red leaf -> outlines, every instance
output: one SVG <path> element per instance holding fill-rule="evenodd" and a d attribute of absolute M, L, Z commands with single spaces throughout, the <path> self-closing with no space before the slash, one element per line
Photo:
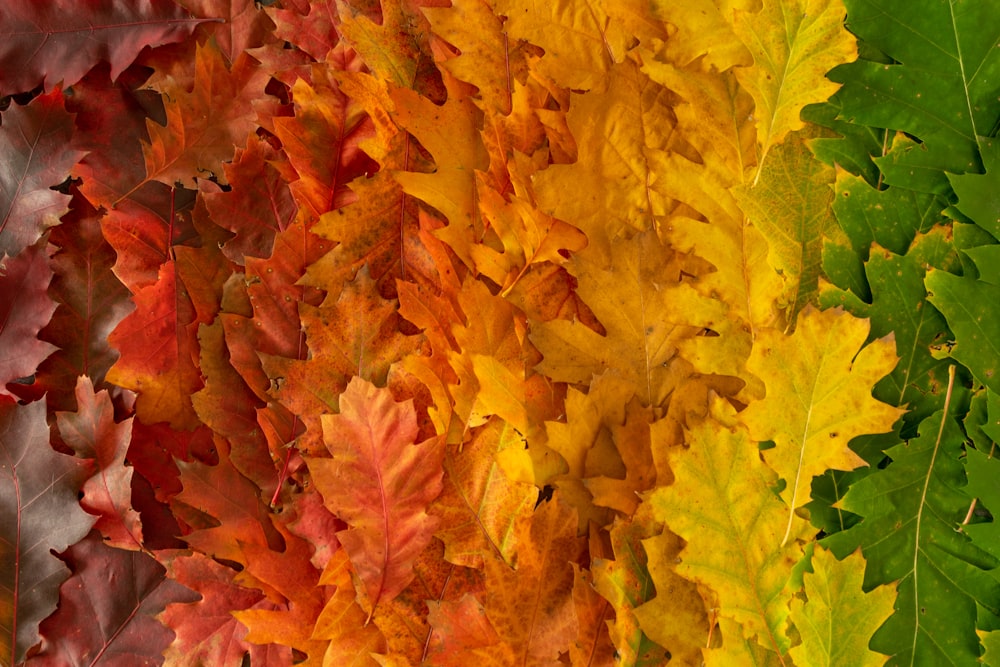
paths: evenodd
<path fill-rule="evenodd" d="M 172 641 L 172 631 L 159 623 L 154 617 L 169 603 L 190 601 L 198 598 L 193 592 L 166 576 L 166 570 L 146 553 L 114 549 L 103 543 L 95 531 L 66 553 L 67 562 L 75 574 L 61 586 L 58 611 L 42 623 L 43 650 L 26 664 L 30 667 L 81 667 L 99 664 L 103 667 L 144 667 L 163 664 L 162 653 Z"/>
<path fill-rule="evenodd" d="M 412 401 L 396 403 L 389 389 L 381 389 L 355 376 L 340 397 L 340 414 L 323 416 L 324 439 L 332 458 L 312 458 L 308 461 L 317 488 L 331 511 L 348 524 L 349 529 L 336 534 L 363 583 L 369 608 L 373 610 L 380 600 L 395 598 L 413 579 L 413 563 L 430 541 L 438 521 L 426 513 L 427 506 L 441 493 L 443 475 L 441 442 L 437 439 L 414 445 L 418 430 Z"/>
<path fill-rule="evenodd" d="M 28 91 L 42 83 L 47 90 L 60 81 L 69 87 L 101 60 L 110 61 L 112 78 L 116 78 L 146 46 L 156 46 L 182 40 L 204 19 L 192 17 L 175 3 L 168 0 L 135 0 L 128 2 L 113 0 L 92 0 L 84 3 L 40 2 L 33 0 L 9 0 L 0 6 L 0 93 L 9 94 Z"/>
<path fill-rule="evenodd" d="M 59 430 L 64 442 L 81 458 L 93 460 L 96 471 L 83 485 L 84 496 L 81 501 L 83 508 L 99 517 L 94 527 L 113 547 L 136 550 L 142 548 L 143 538 L 139 515 L 131 506 L 132 468 L 124 465 L 131 435 L 131 418 L 117 425 L 114 420 L 114 408 L 106 390 L 95 393 L 89 378 L 83 376 L 78 379 L 76 386 L 77 412 L 57 412 Z"/>
<path fill-rule="evenodd" d="M 191 394 L 201 388 L 201 376 L 195 364 L 197 357 L 197 345 L 192 324 L 195 318 L 194 307 L 176 277 L 174 262 L 169 261 L 161 266 L 157 283 L 141 290 L 135 295 L 136 311 L 125 318 L 109 336 L 109 342 L 121 352 L 121 356 L 107 374 L 107 382 L 139 392 L 136 411 L 140 419 L 151 424 L 165 420 L 178 429 L 192 429 L 199 423 L 190 400 Z"/>
<path fill-rule="evenodd" d="M 19 663 L 38 639 L 38 624 L 55 609 L 58 596 L 57 585 L 69 575 L 69 570 L 52 552 L 63 551 L 87 534 L 95 519 L 80 509 L 76 498 L 86 473 L 86 463 L 56 452 L 49 445 L 49 436 L 44 402 L 38 401 L 22 406 L 0 399 L 0 661 L 7 665 Z"/>
<path fill-rule="evenodd" d="M 26 107 L 14 105 L 3 113 L 0 128 L 0 153 L 3 157 L 3 167 L 0 171 L 0 255 L 14 256 L 26 247 L 35 243 L 46 228 L 58 224 L 58 218 L 65 212 L 70 200 L 68 196 L 50 189 L 66 180 L 72 167 L 83 154 L 68 148 L 74 131 L 73 116 L 64 110 L 62 91 L 57 90 L 49 94 L 37 97 Z M 0 73 L 6 69 L 0 63 Z M 4 21 L 0 15 L 0 26 Z"/>
<path fill-rule="evenodd" d="M 297 209 L 285 178 L 271 162 L 278 158 L 278 153 L 265 142 L 251 137 L 245 150 L 237 150 L 233 165 L 224 165 L 225 173 L 232 187 L 231 191 L 203 195 L 213 222 L 237 235 L 223 246 L 223 252 L 233 261 L 242 264 L 245 256 L 264 258 L 271 257 L 276 233 L 286 228 L 294 219 Z"/>
<path fill-rule="evenodd" d="M 200 667 L 207 664 L 216 667 L 239 667 L 244 664 L 244 656 L 249 653 L 250 664 L 274 667 L 291 664 L 291 650 L 282 647 L 257 645 L 246 641 L 247 628 L 234 617 L 231 612 L 252 609 L 272 610 L 277 607 L 258 590 L 245 588 L 234 583 L 233 578 L 236 573 L 199 553 L 173 558 L 168 565 L 169 576 L 200 594 L 202 599 L 194 602 L 169 604 L 159 618 L 176 632 L 176 638 L 164 655 L 171 667 Z"/>
<path fill-rule="evenodd" d="M 13 395 L 4 388 L 9 382 L 32 375 L 40 363 L 56 349 L 52 344 L 37 339 L 37 334 L 49 321 L 56 307 L 47 294 L 47 288 L 52 276 L 52 271 L 49 266 L 46 242 L 42 241 L 37 245 L 25 250 L 15 257 L 5 259 L 0 255 L 0 397 Z"/>

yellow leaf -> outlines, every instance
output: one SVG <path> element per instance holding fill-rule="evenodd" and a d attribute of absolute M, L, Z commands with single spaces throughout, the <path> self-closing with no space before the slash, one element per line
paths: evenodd
<path fill-rule="evenodd" d="M 676 479 L 673 485 L 658 488 L 646 497 L 656 516 L 687 542 L 676 568 L 677 573 L 708 588 L 718 599 L 718 616 L 730 619 L 741 626 L 744 636 L 780 653 L 786 652 L 790 642 L 785 633 L 789 602 L 792 595 L 792 567 L 802 558 L 803 550 L 799 539 L 810 539 L 815 532 L 802 518 L 797 520 L 786 544 L 780 544 L 787 512 L 784 504 L 772 491 L 776 475 L 760 460 L 757 450 L 746 431 L 738 422 L 733 407 L 717 396 L 712 402 L 710 416 L 687 433 L 688 448 L 671 448 L 669 460 Z"/>
<path fill-rule="evenodd" d="M 862 348 L 868 336 L 869 323 L 839 309 L 818 311 L 809 308 L 800 315 L 795 332 L 789 336 L 774 330 L 761 331 L 748 362 L 749 369 L 764 381 L 767 393 L 763 400 L 752 403 L 740 416 L 755 441 L 774 441 L 776 447 L 764 451 L 765 460 L 787 484 L 780 495 L 787 505 L 787 526 L 782 544 L 788 541 L 796 509 L 809 502 L 812 478 L 830 469 L 851 470 L 866 463 L 847 446 L 851 439 L 859 435 L 888 432 L 904 411 L 874 399 L 870 393 L 874 384 L 894 368 L 898 360 L 893 342 L 885 339 L 877 340 Z"/>
<path fill-rule="evenodd" d="M 593 377 L 613 368 L 646 405 L 662 405 L 681 379 L 688 374 L 690 367 L 676 355 L 680 342 L 714 326 L 725 318 L 725 307 L 719 302 L 699 295 L 689 284 L 679 282 L 679 271 L 672 251 L 661 245 L 653 233 L 644 233 L 615 239 L 613 255 L 608 265 L 594 260 L 590 249 L 575 256 L 570 264 L 579 282 L 578 293 L 608 331 L 605 337 L 579 322 L 560 320 L 533 324 L 530 338 L 545 358 L 536 368 L 554 380 L 587 385 Z"/>
<path fill-rule="evenodd" d="M 865 594 L 862 589 L 866 561 L 858 550 L 840 562 L 827 549 L 817 548 L 812 557 L 812 572 L 804 575 L 806 601 L 797 598 L 792 601 L 790 618 L 797 628 L 803 642 L 789 651 L 797 664 L 813 667 L 865 667 L 883 665 L 888 657 L 869 650 L 868 644 L 871 637 L 882 623 L 892 614 L 895 600 L 895 585 L 877 587 Z"/>
<path fill-rule="evenodd" d="M 855 60 L 858 54 L 854 38 L 844 27 L 846 11 L 840 0 L 764 0 L 760 13 L 736 12 L 734 30 L 753 55 L 754 66 L 736 69 L 736 75 L 745 89 L 749 91 L 756 104 L 755 115 L 761 164 L 773 147 L 783 142 L 788 133 L 805 127 L 799 113 L 808 104 L 824 102 L 841 86 L 826 79 L 825 74 L 835 66 Z"/>
<path fill-rule="evenodd" d="M 493 0 L 494 13 L 505 17 L 504 30 L 511 38 L 524 40 L 545 49 L 545 55 L 535 64 L 534 69 L 541 74 L 554 80 L 558 85 L 577 90 L 589 90 L 610 81 L 609 71 L 614 64 L 623 61 L 627 47 L 634 38 L 625 25 L 612 21 L 604 8 L 605 0 L 553 0 L 543 3 L 532 0 Z"/>
<path fill-rule="evenodd" d="M 785 283 L 781 305 L 787 309 L 786 320 L 793 323 L 796 315 L 815 295 L 821 270 L 823 237 L 833 235 L 839 227 L 832 211 L 834 170 L 816 159 L 805 145 L 810 133 L 800 133 L 776 149 L 759 173 L 759 180 L 751 187 L 738 187 L 732 191 L 753 225 L 766 239 L 769 247 L 768 262 L 782 276 Z"/>
<path fill-rule="evenodd" d="M 704 667 L 732 667 L 738 665 L 746 665 L 756 667 L 779 667 L 785 664 L 779 654 L 743 637 L 740 626 L 735 622 L 726 618 L 719 618 L 719 630 L 723 637 L 722 647 L 703 650 Z"/>
<path fill-rule="evenodd" d="M 607 90 L 573 95 L 567 120 L 578 147 L 578 155 L 575 164 L 553 165 L 536 175 L 534 182 L 539 209 L 579 228 L 588 236 L 591 245 L 607 255 L 614 254 L 609 241 L 628 227 L 639 230 L 652 229 L 655 215 L 665 215 L 668 205 L 663 196 L 651 187 L 658 176 L 666 171 L 664 160 L 670 134 L 674 124 L 670 110 L 670 93 L 643 74 L 635 63 L 630 60 L 611 68 Z"/>
<path fill-rule="evenodd" d="M 736 37 L 732 26 L 734 9 L 748 11 L 753 5 L 752 0 L 687 0 L 681 3 L 674 0 L 652 0 L 652 11 L 660 18 L 671 25 L 676 31 L 665 44 L 665 55 L 668 60 L 684 67 L 699 58 L 719 72 L 723 72 L 737 65 L 746 66 L 752 64 L 752 57 L 746 46 Z"/>

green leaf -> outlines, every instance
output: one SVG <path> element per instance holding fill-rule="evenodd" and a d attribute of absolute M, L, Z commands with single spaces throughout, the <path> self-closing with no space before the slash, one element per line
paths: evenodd
<path fill-rule="evenodd" d="M 847 0 L 847 26 L 856 35 L 893 59 L 895 64 L 861 60 L 838 69 L 834 77 L 845 84 L 837 95 L 844 108 L 844 115 L 855 122 L 870 126 L 904 131 L 923 142 L 930 162 L 940 169 L 957 173 L 981 171 L 980 138 L 989 134 L 996 120 L 997 83 L 1000 79 L 1000 49 L 996 48 L 1000 27 L 1000 14 L 993 3 L 967 0 L 931 0 L 916 6 L 907 0 Z"/>
<path fill-rule="evenodd" d="M 982 155 L 986 170 L 986 174 L 972 174 L 948 175 L 948 179 L 959 199 L 956 208 L 988 232 L 996 239 L 1000 239 L 1000 174 L 1000 142 L 992 138 L 982 140 Z"/>
<path fill-rule="evenodd" d="M 861 590 L 865 561 L 859 552 L 855 552 L 842 561 L 838 561 L 829 550 L 819 548 L 814 552 L 811 564 L 813 572 L 804 575 L 804 586 L 807 600 L 797 598 L 792 601 L 790 618 L 795 625 L 803 641 L 789 651 L 796 664 L 817 667 L 858 667 L 883 664 L 886 658 L 868 650 L 869 637 L 892 612 L 894 593 L 890 585 L 865 593 Z"/>
<path fill-rule="evenodd" d="M 965 437 L 955 420 L 938 411 L 921 423 L 920 437 L 900 444 L 886 451 L 893 461 L 888 467 L 853 484 L 842 503 L 845 509 L 865 517 L 859 525 L 827 539 L 827 544 L 835 553 L 844 554 L 861 546 L 868 563 L 865 575 L 865 590 L 899 580 L 895 613 L 872 638 L 871 648 L 892 655 L 889 665 L 977 665 L 980 644 L 975 633 L 977 603 L 990 606 L 993 613 L 1000 596 L 1000 584 L 986 571 L 997 566 L 997 560 L 973 544 L 968 537 L 956 530 L 966 515 L 971 499 L 964 491 L 965 473 L 961 459 Z"/>
<path fill-rule="evenodd" d="M 931 271 L 925 279 L 929 301 L 942 312 L 955 336 L 955 344 L 949 355 L 969 368 L 977 380 L 994 391 L 1000 392 L 1000 307 L 1000 285 L 996 284 L 1000 266 L 993 266 L 989 282 L 968 277 L 962 277 L 940 270 Z"/>

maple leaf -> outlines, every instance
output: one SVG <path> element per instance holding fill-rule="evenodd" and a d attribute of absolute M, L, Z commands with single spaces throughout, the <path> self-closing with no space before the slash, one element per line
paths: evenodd
<path fill-rule="evenodd" d="M 847 446 L 854 436 L 891 431 L 894 422 L 904 411 L 871 398 L 871 386 L 894 368 L 898 360 L 894 353 L 892 342 L 884 339 L 872 342 L 862 348 L 868 336 L 869 323 L 839 310 L 817 311 L 809 309 L 801 313 L 795 333 L 787 336 L 770 329 L 761 332 L 748 361 L 748 368 L 762 378 L 767 388 L 767 397 L 751 404 L 740 417 L 756 441 L 774 440 L 775 448 L 764 451 L 764 459 L 787 484 L 780 495 L 790 508 L 783 544 L 789 539 L 796 509 L 808 502 L 812 478 L 830 469 L 849 470 L 867 463 Z"/>
<path fill-rule="evenodd" d="M 815 534 L 804 520 L 793 521 L 791 530 L 786 525 L 787 507 L 771 490 L 777 477 L 761 460 L 746 430 L 738 422 L 733 409 L 716 396 L 711 401 L 710 416 L 686 433 L 687 448 L 672 448 L 667 455 L 676 480 L 672 485 L 655 489 L 644 501 L 652 505 L 654 516 L 687 542 L 675 569 L 679 575 L 708 587 L 718 599 L 717 614 L 740 625 L 743 638 L 756 638 L 759 643 L 782 655 L 791 644 L 785 630 L 789 601 L 794 590 L 792 566 L 803 557 L 802 541 Z"/>
<path fill-rule="evenodd" d="M 804 124 L 799 113 L 808 104 L 824 101 L 839 89 L 840 85 L 825 78 L 825 74 L 835 66 L 852 61 L 858 56 L 854 37 L 844 29 L 845 10 L 842 3 L 822 0 L 802 0 L 792 3 L 775 0 L 765 0 L 761 12 L 753 14 L 736 11 L 734 29 L 753 55 L 754 66 L 736 69 L 736 76 L 754 99 L 756 107 L 755 114 L 760 152 L 759 163 L 763 164 L 773 147 L 782 143 L 788 133 L 802 128 Z"/>
<path fill-rule="evenodd" d="M 48 298 L 47 291 L 53 270 L 49 267 L 49 254 L 47 241 L 43 240 L 36 245 L 23 251 L 13 258 L 0 257 L 0 338 L 0 399 L 13 396 L 6 387 L 8 383 L 33 374 L 41 362 L 55 350 L 55 346 L 38 339 L 38 332 L 49 322 L 56 305 Z"/>
<path fill-rule="evenodd" d="M 162 0 L 143 0 L 125 4 L 104 0 L 71 9 L 58 3 L 39 4 L 25 0 L 16 0 L 4 4 L 0 12 L 0 44 L 0 94 L 26 92 L 41 84 L 49 91 L 54 84 L 73 85 L 101 60 L 107 60 L 111 65 L 111 74 L 113 80 L 148 46 L 157 46 L 185 39 L 203 19 L 191 16 L 179 4 Z"/>
<path fill-rule="evenodd" d="M 814 551 L 811 560 L 811 572 L 804 574 L 804 588 L 807 600 L 792 599 L 790 619 L 802 636 L 802 643 L 790 649 L 789 653 L 797 664 L 822 666 L 883 665 L 886 658 L 868 650 L 869 637 L 891 613 L 894 593 L 891 587 L 882 587 L 867 593 L 862 592 L 863 566 L 861 552 L 855 552 L 845 559 L 837 561 L 829 550 L 820 548 Z"/>
<path fill-rule="evenodd" d="M 0 255 L 14 256 L 37 241 L 46 228 L 58 224 L 58 218 L 66 211 L 70 197 L 52 189 L 65 181 L 72 166 L 83 156 L 82 152 L 66 148 L 74 134 L 73 115 L 65 111 L 62 91 L 57 89 L 51 93 L 34 98 L 27 106 L 14 105 L 3 112 L 0 128 L 0 154 L 4 154 L 4 167 L 0 172 Z"/>
<path fill-rule="evenodd" d="M 111 548 L 94 531 L 70 548 L 64 556 L 75 574 L 61 586 L 58 611 L 42 623 L 40 630 L 43 640 L 41 652 L 31 658 L 29 664 L 56 667 L 99 663 L 118 666 L 159 664 L 158 657 L 171 641 L 173 632 L 159 623 L 155 617 L 169 603 L 187 602 L 197 597 L 188 588 L 168 577 L 165 569 L 148 553 Z"/>
<path fill-rule="evenodd" d="M 81 375 L 76 384 L 77 412 L 56 412 L 57 424 L 64 443 L 80 457 L 92 461 L 93 473 L 84 483 L 81 507 L 99 517 L 94 526 L 109 546 L 121 549 L 142 550 L 143 541 L 139 515 L 131 506 L 131 490 L 132 469 L 124 464 L 131 436 L 131 419 L 115 424 L 113 406 L 107 391 L 95 392 L 89 378 Z"/>
<path fill-rule="evenodd" d="M 426 507 L 441 493 L 443 472 L 441 465 L 442 449 L 438 440 L 416 444 L 417 427 L 412 402 L 396 403 L 388 389 L 380 389 L 359 377 L 354 377 L 340 397 L 340 414 L 322 416 L 324 442 L 332 458 L 308 458 L 314 481 L 328 508 L 349 526 L 337 534 L 362 582 L 366 605 L 373 611 L 381 600 L 390 600 L 401 592 L 413 577 L 413 561 L 431 539 L 438 520 L 426 514 Z"/>
<path fill-rule="evenodd" d="M 651 4 L 651 11 L 660 19 L 674 27 L 676 31 L 664 46 L 664 56 L 668 61 L 684 68 L 701 58 L 718 72 L 725 72 L 735 66 L 747 67 L 752 64 L 753 58 L 747 46 L 738 38 L 733 25 L 735 11 L 751 12 L 754 4 L 745 0 L 739 0 L 720 3 L 713 0 L 694 0 L 690 2 L 678 3 L 665 0 L 654 0 Z M 704 119 L 710 122 L 714 119 Z"/>
<path fill-rule="evenodd" d="M 0 473 L 4 482 L 0 485 L 0 628 L 0 653 L 7 664 L 19 664 L 38 640 L 38 624 L 55 609 L 58 596 L 57 587 L 69 574 L 68 568 L 52 553 L 62 551 L 85 536 L 96 519 L 79 508 L 77 495 L 86 476 L 86 468 L 83 462 L 55 451 L 50 447 L 44 402 L 37 401 L 21 406 L 0 397 Z"/>

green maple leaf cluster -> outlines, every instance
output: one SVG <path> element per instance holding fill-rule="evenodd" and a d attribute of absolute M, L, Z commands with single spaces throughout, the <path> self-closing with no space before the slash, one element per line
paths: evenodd
<path fill-rule="evenodd" d="M 642 3 L 595 0 L 283 0 L 260 7 L 249 0 L 152 0 L 127 7 L 99 2 L 77 11 L 18 3 L 0 9 L 0 158 L 0 664 L 318 665 L 972 665 L 1000 661 L 1000 540 L 992 512 L 1000 510 L 995 449 L 1000 436 L 1000 143 L 1000 18 L 986 0 L 656 0 Z"/>

